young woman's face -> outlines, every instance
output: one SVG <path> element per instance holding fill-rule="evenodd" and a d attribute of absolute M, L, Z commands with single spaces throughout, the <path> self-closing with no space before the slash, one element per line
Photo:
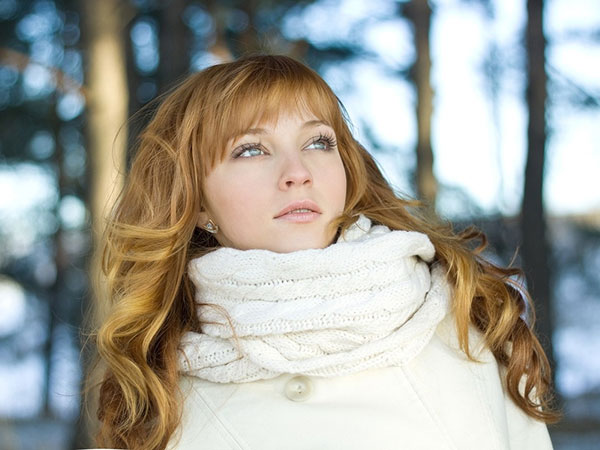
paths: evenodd
<path fill-rule="evenodd" d="M 242 249 L 265 249 L 282 253 L 311 248 L 323 248 L 332 243 L 336 231 L 328 228 L 329 223 L 343 212 L 346 193 L 346 175 L 336 144 L 336 137 L 333 129 L 310 114 L 281 114 L 278 122 L 262 124 L 233 139 L 227 146 L 225 159 L 216 165 L 205 181 L 204 191 L 207 201 L 206 212 L 202 213 L 199 222 L 200 227 L 210 218 L 218 225 L 219 231 L 216 236 L 221 245 Z"/>

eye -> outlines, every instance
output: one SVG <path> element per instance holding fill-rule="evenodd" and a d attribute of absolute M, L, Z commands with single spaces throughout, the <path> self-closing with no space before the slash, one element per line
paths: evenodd
<path fill-rule="evenodd" d="M 325 135 L 321 134 L 317 137 L 313 138 L 311 143 L 305 149 L 313 149 L 327 151 L 331 150 L 337 146 L 337 143 L 334 136 L 330 135 Z"/>
<path fill-rule="evenodd" d="M 234 150 L 232 157 L 235 159 L 238 158 L 249 158 L 266 154 L 266 152 L 261 148 L 260 144 L 248 143 L 249 144 L 244 144 Z"/>

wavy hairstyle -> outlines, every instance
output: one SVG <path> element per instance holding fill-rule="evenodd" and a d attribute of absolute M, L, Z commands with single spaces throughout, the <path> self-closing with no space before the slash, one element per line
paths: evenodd
<path fill-rule="evenodd" d="M 220 245 L 211 235 L 197 227 L 198 216 L 203 209 L 203 179 L 222 158 L 228 141 L 243 130 L 265 121 L 276 120 L 281 111 L 308 110 L 335 130 L 348 184 L 345 212 L 331 225 L 343 230 L 352 224 L 357 214 L 365 214 L 373 220 L 396 230 L 412 230 L 427 234 L 437 249 L 436 259 L 445 265 L 448 277 L 454 288 L 453 308 L 461 349 L 472 358 L 468 337 L 470 327 L 478 329 L 500 365 L 504 368 L 507 391 L 516 404 L 531 417 L 549 422 L 557 416 L 548 405 L 551 382 L 549 364 L 539 343 L 525 319 L 528 297 L 512 277 L 521 273 L 516 269 L 499 267 L 480 257 L 486 238 L 473 228 L 456 235 L 449 226 L 426 216 L 424 207 L 417 201 L 398 198 L 367 151 L 354 139 L 348 125 L 344 108 L 326 83 L 310 68 L 286 56 L 253 56 L 233 62 L 213 66 L 191 76 L 165 96 L 153 118 L 140 136 L 128 178 L 108 222 L 100 249 L 109 310 L 95 337 L 98 354 L 106 369 L 100 388 L 98 415 L 101 424 L 97 439 L 99 444 L 137 449 L 164 449 L 180 422 L 182 399 L 178 387 L 178 345 L 183 332 L 202 329 L 195 313 L 193 288 L 185 272 L 188 262 Z"/>

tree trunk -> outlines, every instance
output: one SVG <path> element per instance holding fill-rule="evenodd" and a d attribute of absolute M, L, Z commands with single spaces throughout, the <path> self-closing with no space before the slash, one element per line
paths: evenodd
<path fill-rule="evenodd" d="M 158 92 L 163 92 L 178 79 L 180 79 L 188 73 L 189 69 L 189 34 L 188 29 L 183 23 L 181 19 L 184 10 L 186 6 L 186 0 L 171 0 L 160 10 L 160 20 L 159 43 L 160 48 L 159 81 Z"/>
<path fill-rule="evenodd" d="M 88 68 L 87 73 L 87 90 L 88 94 L 87 115 L 87 129 L 91 171 L 91 212 L 94 235 L 98 236 L 102 229 L 105 217 L 122 185 L 122 177 L 125 166 L 126 142 L 127 131 L 126 127 L 128 98 L 124 43 L 123 0 L 105 0 L 101 1 L 85 0 L 83 4 L 84 17 L 88 34 L 87 39 Z"/>
<path fill-rule="evenodd" d="M 267 47 L 268 40 L 266 40 L 267 36 L 259 35 L 256 25 L 255 17 L 257 16 L 261 2 L 255 0 L 252 0 L 244 2 L 241 9 L 248 15 L 248 25 L 239 36 L 237 52 L 240 55 L 273 51 L 273 49 Z"/>
<path fill-rule="evenodd" d="M 433 109 L 433 91 L 430 81 L 430 74 L 431 64 L 429 39 L 432 10 L 427 0 L 412 0 L 406 7 L 406 15 L 413 25 L 416 54 L 416 59 L 412 69 L 412 74 L 417 94 L 417 124 L 418 128 L 417 149 L 416 185 L 418 197 L 434 208 L 437 194 L 437 181 L 433 172 L 433 164 L 434 158 L 431 143 L 431 121 Z"/>
<path fill-rule="evenodd" d="M 546 225 L 543 201 L 543 188 L 546 138 L 545 107 L 547 94 L 546 85 L 547 77 L 545 69 L 545 39 L 543 31 L 543 0 L 528 0 L 527 5 L 528 17 L 526 31 L 527 65 L 528 78 L 527 93 L 527 102 L 529 114 L 528 131 L 528 146 L 521 220 L 523 264 L 526 272 L 529 290 L 535 302 L 537 321 L 536 330 L 553 368 L 555 367 L 553 355 L 552 339 L 553 323 L 551 296 L 551 279 L 548 261 L 549 254 L 546 236 Z"/>
<path fill-rule="evenodd" d="M 224 62 L 233 60 L 234 56 L 228 45 L 226 34 L 226 23 L 225 6 L 217 0 L 206 0 L 204 3 L 215 24 L 214 41 L 208 48 L 209 52 Z"/>
<path fill-rule="evenodd" d="M 128 15 L 128 3 L 123 0 L 85 0 L 80 3 L 85 34 L 84 38 L 87 50 L 86 90 L 87 94 L 87 146 L 89 158 L 90 189 L 89 201 L 94 242 L 97 243 L 104 227 L 105 219 L 122 187 L 126 159 L 128 95 L 124 44 L 127 38 L 124 34 L 125 26 Z M 93 434 L 96 428 L 95 415 L 98 406 L 92 394 L 89 405 L 83 408 L 81 420 L 82 426 L 89 434 Z M 102 306 L 96 297 L 96 309 L 103 310 Z M 88 446 L 80 441 L 79 445 Z"/>

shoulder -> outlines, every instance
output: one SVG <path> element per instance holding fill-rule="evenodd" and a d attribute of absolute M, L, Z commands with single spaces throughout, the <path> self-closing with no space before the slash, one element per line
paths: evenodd
<path fill-rule="evenodd" d="M 412 369 L 418 376 L 423 387 L 437 403 L 437 412 L 447 416 L 447 422 L 452 423 L 458 407 L 464 420 L 467 417 L 487 424 L 488 432 L 497 436 L 499 442 L 505 442 L 506 448 L 515 449 L 551 449 L 552 447 L 546 425 L 530 417 L 513 403 L 505 388 L 504 369 L 500 367 L 485 341 L 483 334 L 472 325 L 469 330 L 469 348 L 474 359 L 469 359 L 459 346 L 455 314 L 448 314 L 438 326 L 430 343 L 417 359 Z"/>
<path fill-rule="evenodd" d="M 464 355 L 464 353 L 460 347 L 457 326 L 457 320 L 455 314 L 450 311 L 438 325 L 434 336 L 442 342 L 447 348 Z M 469 328 L 468 336 L 469 348 L 475 359 L 483 358 L 484 360 L 489 361 L 494 358 L 485 342 L 483 334 L 472 325 Z"/>

